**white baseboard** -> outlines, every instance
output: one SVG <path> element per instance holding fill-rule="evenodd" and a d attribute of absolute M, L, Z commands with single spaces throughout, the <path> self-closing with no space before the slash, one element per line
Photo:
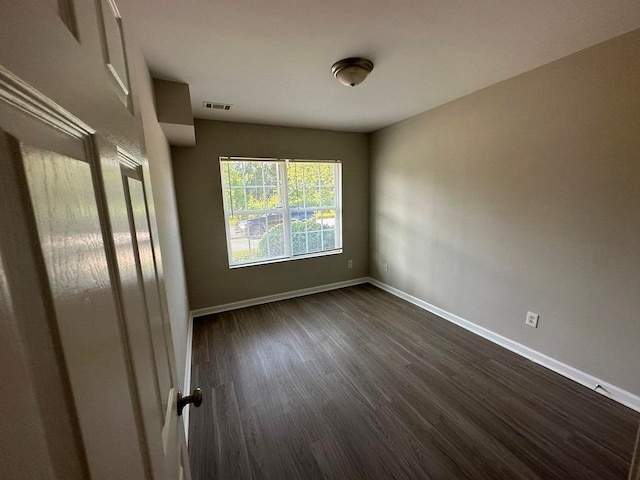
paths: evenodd
<path fill-rule="evenodd" d="M 297 290 L 266 296 L 210 307 L 193 310 L 190 315 L 194 318 L 201 316 L 223 312 L 262 304 L 308 295 L 370 282 L 368 277 L 364 277 L 345 281 Z"/>
<path fill-rule="evenodd" d="M 191 391 L 191 371 L 193 343 L 193 314 L 190 314 L 188 318 L 188 329 L 187 334 L 185 366 L 183 395 L 189 395 Z M 188 445 L 189 437 L 189 420 L 190 408 L 185 408 L 183 411 L 183 420 L 185 432 L 185 439 Z"/>
<path fill-rule="evenodd" d="M 368 278 L 370 283 L 392 294 L 463 328 L 487 339 L 507 349 L 574 381 L 618 402 L 640 413 L 640 397 L 557 360 L 478 325 L 402 291 L 377 280 L 373 278 Z"/>

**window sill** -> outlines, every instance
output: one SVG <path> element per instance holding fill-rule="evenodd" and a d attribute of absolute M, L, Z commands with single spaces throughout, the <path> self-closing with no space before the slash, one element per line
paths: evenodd
<path fill-rule="evenodd" d="M 257 266 L 278 263 L 293 261 L 312 258 L 342 254 L 343 252 L 342 248 L 328 251 L 318 252 L 303 255 L 299 255 L 292 257 L 285 257 L 273 259 L 266 260 L 257 262 L 250 262 L 239 264 L 230 265 L 228 269 L 233 269 Z"/>

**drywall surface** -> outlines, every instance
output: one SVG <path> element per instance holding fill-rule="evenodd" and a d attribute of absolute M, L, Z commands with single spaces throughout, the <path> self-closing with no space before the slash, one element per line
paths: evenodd
<path fill-rule="evenodd" d="M 640 391 L 640 351 L 637 347 L 640 325 L 640 29 L 373 133 L 372 137 L 371 196 L 371 277 L 638 395 Z M 541 315 L 537 330 L 525 325 L 527 310 Z"/>
<path fill-rule="evenodd" d="M 351 133 L 201 120 L 195 120 L 197 147 L 173 147 L 172 151 L 176 189 L 191 310 L 197 309 L 363 277 L 368 275 L 368 160 L 369 156 L 368 135 Z M 267 157 L 272 158 L 333 159 L 342 161 L 343 221 L 343 254 L 269 264 L 230 269 L 228 263 L 219 160 L 221 156 Z M 347 268 L 347 259 L 353 259 L 353 268 Z"/>
<path fill-rule="evenodd" d="M 193 116 L 191 108 L 190 98 L 189 85 L 185 83 L 154 79 L 153 86 L 155 102 L 156 116 L 158 122 L 164 123 L 186 125 L 193 125 Z"/>
<path fill-rule="evenodd" d="M 139 110 L 136 115 L 141 121 L 142 127 L 143 149 L 148 161 L 148 169 L 144 172 L 147 179 L 147 188 L 151 191 L 152 197 L 149 201 L 152 234 L 156 243 L 155 247 L 160 285 L 165 309 L 169 317 L 178 378 L 178 386 L 183 387 L 184 380 L 189 311 L 184 267 L 173 176 L 169 144 L 158 122 L 154 104 L 153 83 L 143 58 L 139 53 L 131 63 L 137 88 L 134 92 Z"/>

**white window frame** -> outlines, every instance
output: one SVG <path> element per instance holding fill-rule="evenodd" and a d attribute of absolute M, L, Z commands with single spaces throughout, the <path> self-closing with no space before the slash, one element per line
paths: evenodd
<path fill-rule="evenodd" d="M 343 238 L 342 233 L 342 161 L 336 160 L 281 159 L 277 158 L 238 157 L 228 157 L 224 156 L 219 158 L 225 227 L 227 244 L 228 263 L 230 269 L 290 261 L 338 254 L 342 253 Z M 291 209 L 289 205 L 287 168 L 290 163 L 329 163 L 335 165 L 334 174 L 334 183 L 335 207 L 304 207 L 303 211 L 335 210 L 335 249 L 304 254 L 294 255 L 292 251 L 291 216 Z M 241 210 L 233 209 L 228 203 L 226 194 L 223 163 L 232 161 L 278 162 L 279 175 L 282 180 L 281 189 L 283 207 L 274 209 L 254 210 Z M 229 220 L 230 216 L 239 215 L 258 215 L 272 213 L 283 214 L 284 255 L 263 260 L 233 261 L 231 226 Z"/>

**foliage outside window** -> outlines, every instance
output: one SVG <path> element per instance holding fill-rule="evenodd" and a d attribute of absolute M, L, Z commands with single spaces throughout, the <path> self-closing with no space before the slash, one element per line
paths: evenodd
<path fill-rule="evenodd" d="M 263 159 L 228 157 L 221 157 L 220 161 L 229 264 L 232 267 L 295 259 L 341 252 L 342 243 L 341 226 L 341 163 L 337 161 L 316 161 L 281 159 Z"/>

